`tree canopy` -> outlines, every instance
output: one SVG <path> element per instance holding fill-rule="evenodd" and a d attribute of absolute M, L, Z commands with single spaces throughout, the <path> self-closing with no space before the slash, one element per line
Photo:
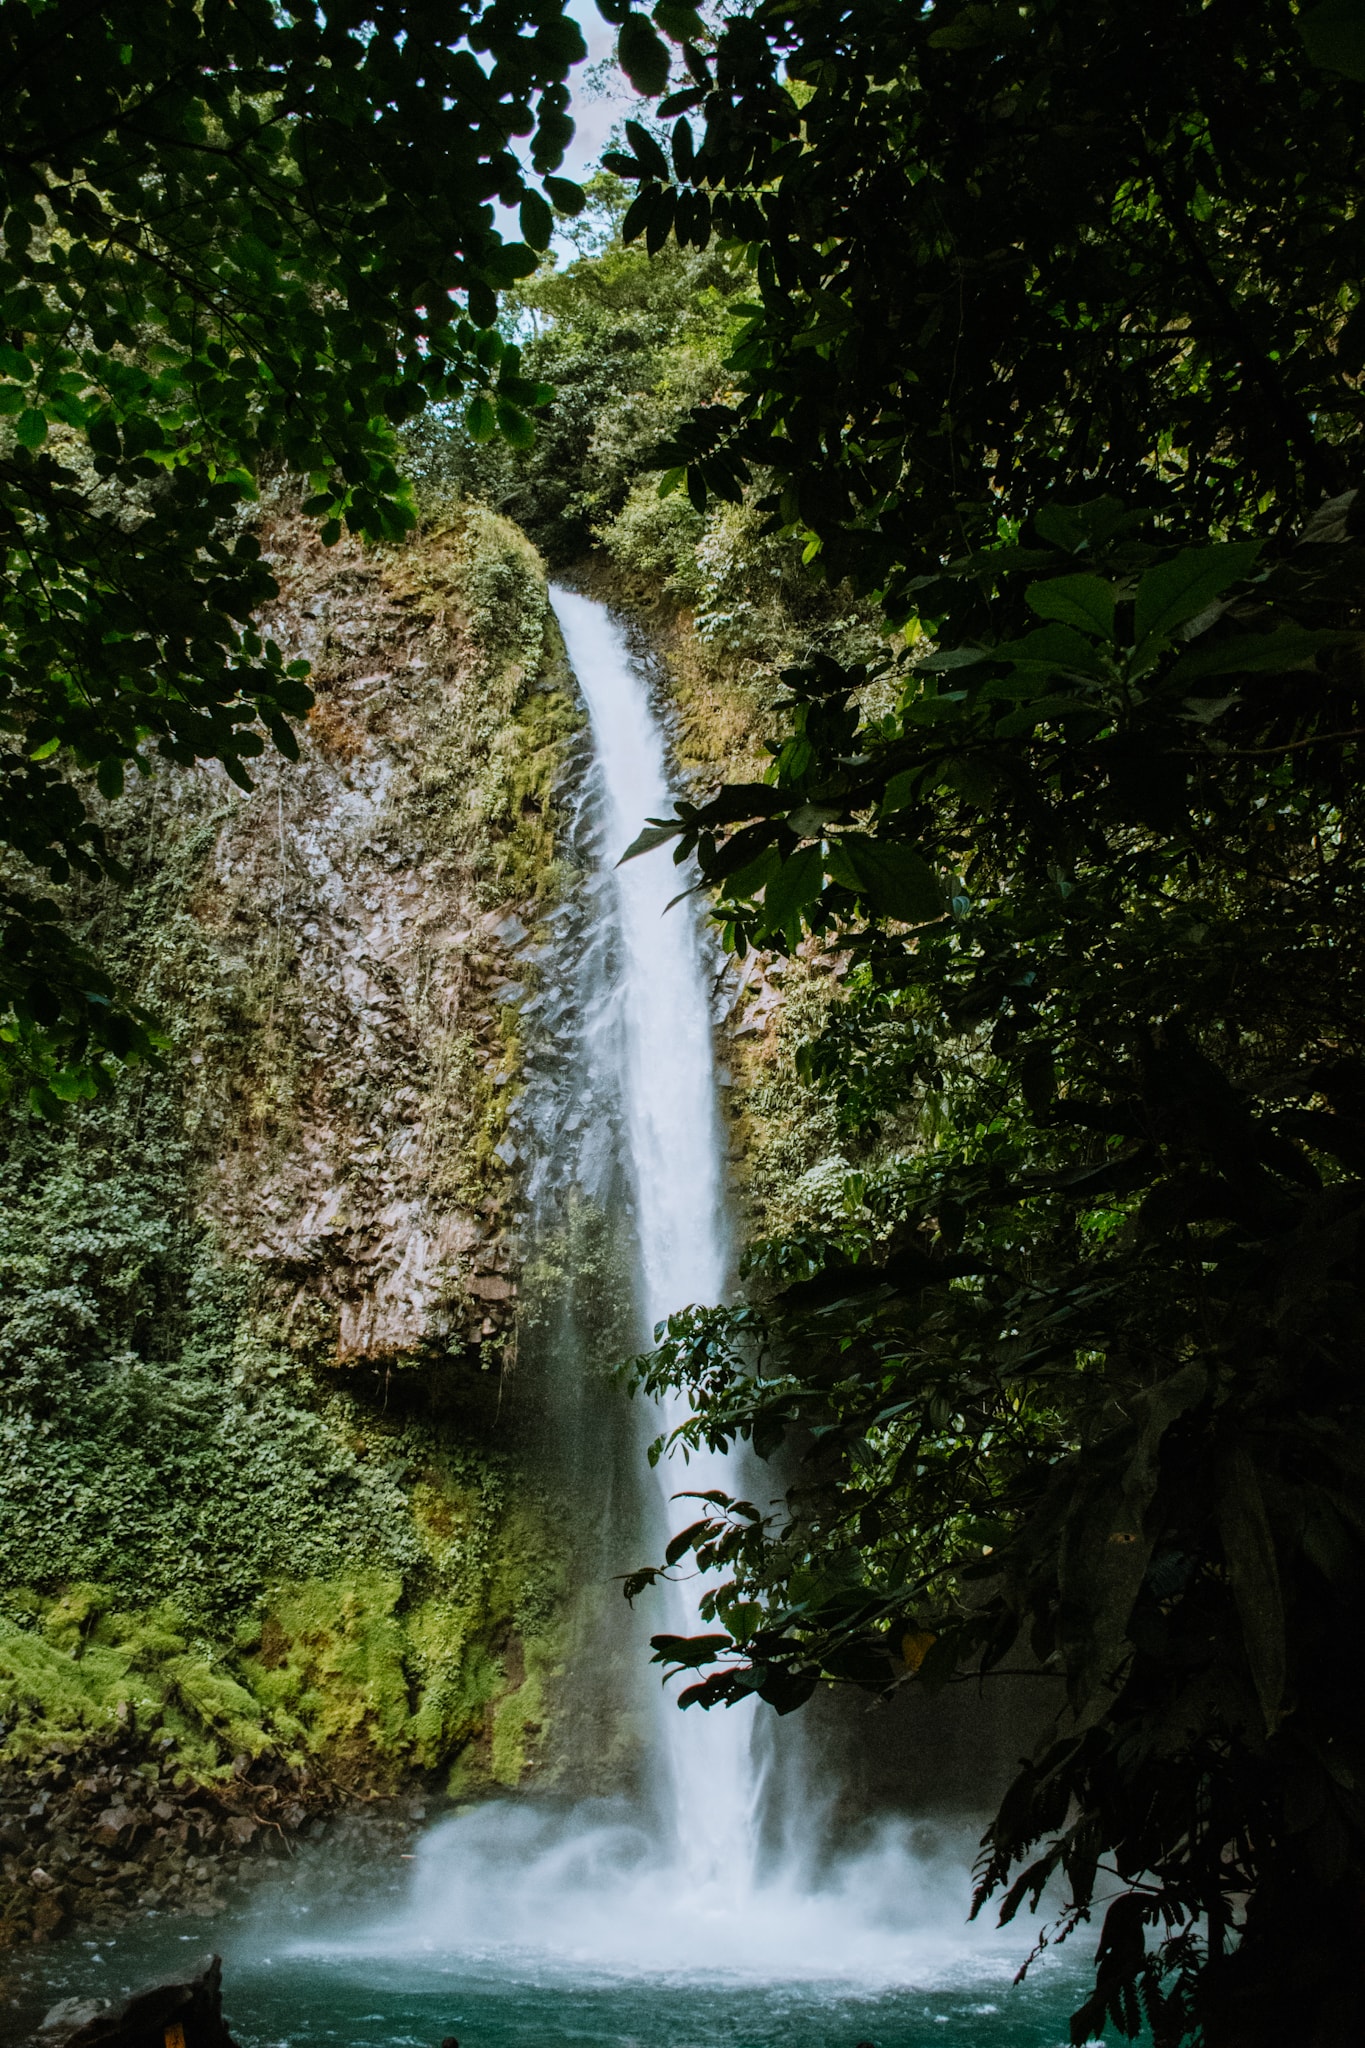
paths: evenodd
<path fill-rule="evenodd" d="M 756 282 L 726 369 L 651 454 L 665 490 L 755 502 L 823 578 L 878 596 L 898 649 L 877 671 L 827 655 L 790 670 L 770 772 L 648 828 L 698 860 L 731 946 L 838 949 L 849 994 L 802 1056 L 848 1131 L 921 1120 L 917 1144 L 871 1146 L 839 1225 L 758 1247 L 750 1301 L 678 1313 L 640 1377 L 692 1389 L 691 1435 L 783 1449 L 794 1477 L 784 1515 L 716 1498 L 678 1549 L 730 1570 L 710 1596 L 714 1634 L 657 1645 L 705 1705 L 757 1693 L 787 1709 L 826 1676 L 879 1689 L 950 1683 L 1021 1665 L 1056 1682 L 1059 1720 L 994 1819 L 980 1880 L 1011 1912 L 1059 1876 L 1067 1924 L 1103 1911 L 1095 1990 L 1074 2025 L 1217 2043 L 1348 2038 L 1360 2001 L 1365 1787 L 1352 1653 L 1363 1616 L 1365 1073 L 1360 459 L 1365 37 L 1358 0 L 1151 0 L 765 1 L 707 22 L 680 1 L 601 0 L 629 74 L 669 126 L 634 122 L 608 168 L 635 188 L 624 237 L 720 254 Z M 346 5 L 0 3 L 0 470 L 3 1047 L 42 1105 L 95 1089 L 152 1043 L 46 890 L 114 869 L 98 807 L 153 761 L 217 760 L 234 779 L 308 707 L 306 682 L 250 624 L 272 589 L 244 512 L 272 467 L 302 475 L 324 534 L 396 535 L 413 518 L 394 435 L 433 401 L 462 408 L 469 441 L 526 445 L 549 393 L 496 323 L 498 291 L 529 274 L 579 188 L 555 176 L 569 134 L 565 77 L 583 42 L 559 0 Z M 609 387 L 588 355 L 555 365 L 589 413 Z M 520 208 L 521 242 L 499 237 L 491 201 Z M 559 531 L 591 531 L 586 497 Z"/>
<path fill-rule="evenodd" d="M 106 1085 L 112 1063 L 150 1050 L 150 1022 L 124 1005 L 47 890 L 72 875 L 113 871 L 97 807 L 153 761 L 217 760 L 238 783 L 268 742 L 294 755 L 290 720 L 309 707 L 305 677 L 252 629 L 252 615 L 274 590 L 243 512 L 272 468 L 303 477 L 324 535 L 395 536 L 414 516 L 395 459 L 394 428 L 433 401 L 460 401 L 476 434 L 530 440 L 527 406 L 545 398 L 496 328 L 498 291 L 534 269 L 557 209 L 576 211 L 582 193 L 555 173 L 572 134 L 565 77 L 585 45 L 558 0 L 503 0 L 460 6 L 393 0 L 327 6 L 231 0 L 161 6 L 7 0 L 0 7 L 0 545 L 4 551 L 0 628 L 0 821 L 8 856 L 0 883 L 0 1002 L 8 1062 L 33 1082 L 38 1103 Z M 492 201 L 520 209 L 521 243 L 502 239 Z"/>
<path fill-rule="evenodd" d="M 1073 2027 L 1210 2043 L 1346 2039 L 1359 2008 L 1365 1787 L 1353 1653 L 1365 1583 L 1362 1236 L 1365 1219 L 1365 907 L 1358 746 L 1365 733 L 1360 510 L 1362 12 L 1348 5 L 983 5 L 775 4 L 727 21 L 659 111 L 675 123 L 668 149 L 640 123 L 611 167 L 639 185 L 625 233 L 745 242 L 759 281 L 729 403 L 701 406 L 653 459 L 694 501 L 751 491 L 821 572 L 878 592 L 903 644 L 878 672 L 825 659 L 792 669 L 769 774 L 653 823 L 637 843 L 696 855 L 730 946 L 832 948 L 848 960 L 847 998 L 801 1058 L 850 1133 L 919 1119 L 919 1141 L 881 1148 L 845 1187 L 845 1223 L 757 1247 L 749 1303 L 677 1315 L 639 1377 L 692 1392 L 688 1437 L 782 1449 L 792 1481 L 784 1514 L 716 1497 L 668 1556 L 721 1568 L 707 1637 L 656 1642 L 702 1706 L 759 1693 L 785 1711 L 827 1677 L 888 1691 L 1025 1668 L 1056 1680 L 1055 1730 L 1018 1776 L 987 1835 L 977 1903 L 1000 1892 L 1007 1915 L 1060 1879 L 1063 1927 L 1100 1917 L 1095 1989 Z"/>

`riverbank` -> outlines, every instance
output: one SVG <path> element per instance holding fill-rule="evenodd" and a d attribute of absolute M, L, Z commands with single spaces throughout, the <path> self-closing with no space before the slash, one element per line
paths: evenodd
<path fill-rule="evenodd" d="M 151 1749 L 128 1738 L 93 1746 L 53 1745 L 44 1758 L 0 1763 L 0 1948 L 9 1951 L 72 1933 L 101 1932 L 158 1911 L 211 1919 L 237 1905 L 262 1877 L 294 1862 L 303 1847 L 359 1833 L 370 1857 L 396 1860 L 433 1808 L 419 1791 L 361 1798 L 315 1772 L 280 1762 L 239 1757 L 227 1778 L 206 1780 L 187 1772 L 168 1737 Z"/>

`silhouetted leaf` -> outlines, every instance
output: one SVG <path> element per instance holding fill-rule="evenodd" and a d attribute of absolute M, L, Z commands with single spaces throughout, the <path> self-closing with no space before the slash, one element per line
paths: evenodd
<path fill-rule="evenodd" d="M 943 915 L 943 897 L 937 878 L 923 857 L 906 845 L 848 833 L 832 844 L 827 862 L 830 872 L 861 896 L 872 914 L 911 924 L 923 924 Z"/>
<path fill-rule="evenodd" d="M 668 50 L 643 14 L 632 11 L 622 25 L 618 39 L 617 52 L 621 68 L 637 91 L 645 96 L 654 97 L 662 93 L 667 85 L 671 62 Z"/>

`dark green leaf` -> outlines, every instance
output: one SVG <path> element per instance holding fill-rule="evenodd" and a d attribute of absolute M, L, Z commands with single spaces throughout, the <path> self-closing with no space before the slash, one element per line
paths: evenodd
<path fill-rule="evenodd" d="M 1365 7 L 1360 0 L 1325 0 L 1298 17 L 1297 27 L 1306 49 L 1314 63 L 1359 81 L 1365 81 Z"/>
<path fill-rule="evenodd" d="M 531 248 L 542 251 L 549 248 L 554 228 L 554 217 L 550 204 L 536 191 L 527 191 L 522 198 L 519 213 L 519 224 L 523 239 Z"/>
<path fill-rule="evenodd" d="M 943 914 L 943 895 L 933 870 L 918 852 L 904 845 L 861 835 L 845 835 L 830 847 L 829 871 L 857 892 L 874 915 L 916 925 L 936 920 Z"/>
<path fill-rule="evenodd" d="M 1193 618 L 1238 581 L 1249 575 L 1261 551 L 1261 542 L 1237 542 L 1185 550 L 1174 559 L 1147 572 L 1139 581 L 1134 614 L 1135 660 L 1141 661 L 1158 641 L 1170 638 L 1179 626 Z"/>
<path fill-rule="evenodd" d="M 620 865 L 674 839 L 684 828 L 681 822 L 657 822 L 646 825 L 619 858 L 616 864 Z"/>
<path fill-rule="evenodd" d="M 631 11 L 622 25 L 618 40 L 618 60 L 629 81 L 642 96 L 657 97 L 666 90 L 670 69 L 670 58 L 666 44 L 661 40 L 643 14 Z"/>
<path fill-rule="evenodd" d="M 1218 1498 L 1218 1523 L 1251 1671 L 1268 1735 L 1278 1727 L 1284 1701 L 1287 1672 L 1287 1653 L 1284 1601 L 1274 1538 L 1256 1468 L 1245 1446 L 1238 1446 L 1228 1455 Z"/>
<path fill-rule="evenodd" d="M 1113 639 L 1115 602 L 1113 587 L 1101 577 L 1086 575 L 1072 575 L 1030 585 L 1026 593 L 1026 600 L 1032 610 L 1041 617 L 1056 620 L 1107 640 Z"/>
<path fill-rule="evenodd" d="M 777 874 L 767 885 L 764 896 L 764 925 L 771 930 L 781 930 L 790 919 L 820 895 L 824 880 L 823 857 L 819 846 L 803 847 L 783 861 Z"/>
<path fill-rule="evenodd" d="M 544 180 L 544 189 L 552 205 L 558 213 L 571 216 L 580 214 L 586 204 L 586 196 L 581 186 L 565 177 L 547 176 Z"/>
<path fill-rule="evenodd" d="M 1330 630 L 1310 630 L 1292 626 L 1281 626 L 1262 634 L 1241 633 L 1215 636 L 1206 642 L 1202 639 L 1177 661 L 1170 673 L 1171 683 L 1187 682 L 1210 675 L 1262 673 L 1282 673 L 1313 666 L 1318 654 L 1350 637 Z"/>

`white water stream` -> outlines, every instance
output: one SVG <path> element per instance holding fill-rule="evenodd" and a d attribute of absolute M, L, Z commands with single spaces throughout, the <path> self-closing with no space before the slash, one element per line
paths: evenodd
<path fill-rule="evenodd" d="M 764 1835 L 789 1844 L 760 1867 L 753 1709 L 678 1711 L 645 1658 L 647 1634 L 696 1628 L 696 1582 L 644 1597 L 637 1668 L 650 1738 L 649 1777 L 658 1795 L 650 1812 L 603 1800 L 566 1809 L 543 1799 L 504 1800 L 461 1812 L 424 1836 L 402 1915 L 344 1938 L 347 1957 L 442 1956 L 535 1984 L 566 1972 L 713 1980 L 730 1972 L 767 1981 L 852 1979 L 863 1985 L 1000 1982 L 1022 1944 L 964 1924 L 969 1888 L 963 1842 L 932 1851 L 903 1824 L 887 1824 L 855 1854 L 817 1865 L 818 1804 L 799 1781 L 786 1785 L 787 1827 Z M 602 605 L 561 588 L 552 600 L 590 717 L 597 870 L 593 929 L 583 940 L 576 1082 L 583 1104 L 559 1102 L 560 1127 L 576 1132 L 578 1172 L 599 1175 L 609 1125 L 633 1208 L 639 1346 L 671 1310 L 724 1297 L 729 1280 L 721 1133 L 703 946 L 693 904 L 664 908 L 686 883 L 664 849 L 615 867 L 645 818 L 671 807 L 666 737 L 622 630 Z M 661 1495 L 645 1554 L 659 1555 L 658 1529 L 697 1519 L 697 1504 L 669 1498 L 682 1489 L 748 1491 L 742 1466 L 706 1455 L 656 1467 Z M 641 1416 L 643 1442 L 686 1412 L 676 1404 Z"/>
<path fill-rule="evenodd" d="M 670 1313 L 689 1304 L 718 1302 L 726 1292 L 728 1253 L 713 1037 L 697 923 L 691 903 L 667 906 L 690 882 L 662 848 L 614 869 L 620 964 L 617 994 L 621 1029 L 603 1040 L 604 1051 L 618 1046 L 625 1149 L 635 1207 L 641 1347 Z M 751 1712 L 678 1712 L 656 1686 L 659 1763 L 670 1784 L 678 1873 L 694 1897 L 707 1895 L 718 1913 L 732 1909 L 753 1887 L 755 1775 L 751 1762 Z M 621 631 L 603 606 L 562 588 L 552 595 L 572 666 L 587 704 L 601 784 L 603 844 L 619 854 L 634 838 L 645 818 L 669 813 L 673 804 L 663 735 Z M 702 1451 L 685 1466 L 666 1458 L 654 1468 L 669 1528 L 684 1526 L 703 1511 L 697 1502 L 671 1500 L 673 1493 L 736 1486 L 730 1459 Z M 669 1613 L 656 1612 L 655 1630 L 683 1634 L 701 1630 L 695 1590 L 684 1581 L 669 1588 Z M 686 1419 L 687 1402 L 675 1394 L 643 1419 L 650 1435 Z"/>

